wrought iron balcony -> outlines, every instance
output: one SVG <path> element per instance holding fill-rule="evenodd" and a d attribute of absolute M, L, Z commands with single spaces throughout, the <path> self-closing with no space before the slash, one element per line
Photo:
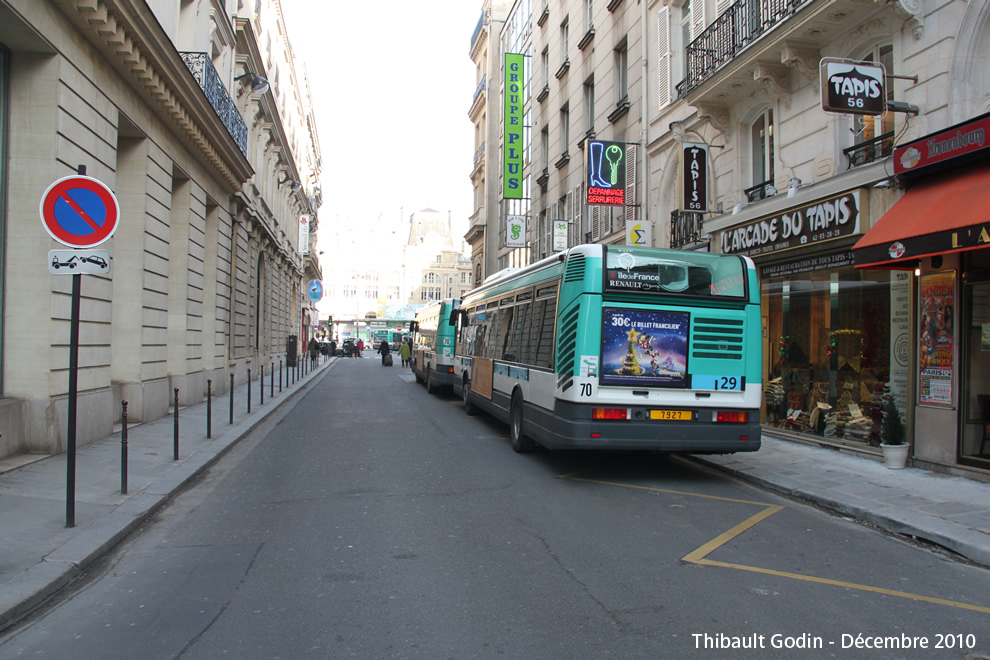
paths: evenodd
<path fill-rule="evenodd" d="M 700 242 L 703 235 L 703 217 L 700 213 L 677 211 L 672 211 L 671 216 L 670 249 L 677 249 L 692 244 Z"/>
<path fill-rule="evenodd" d="M 717 70 L 779 23 L 796 13 L 799 8 L 814 0 L 764 0 L 760 2 L 749 0 L 739 0 L 725 11 L 685 49 L 688 63 L 686 78 L 677 85 L 678 95 L 683 96 L 701 84 Z"/>
<path fill-rule="evenodd" d="M 893 153 L 895 132 L 890 132 L 858 144 L 843 150 L 849 161 L 848 169 L 873 162 L 889 156 Z"/>
<path fill-rule="evenodd" d="M 772 180 L 767 180 L 752 187 L 745 190 L 744 193 L 746 196 L 749 203 L 762 200 L 774 196 L 778 192 L 774 186 Z"/>
<path fill-rule="evenodd" d="M 223 84 L 207 53 L 183 52 L 180 54 L 185 64 L 199 84 L 205 95 L 243 155 L 247 158 L 247 144 L 248 130 L 246 124 L 237 109 L 236 104 Z"/>
<path fill-rule="evenodd" d="M 473 96 L 472 104 L 478 97 L 486 88 L 487 75 L 484 75 L 478 85 Z"/>

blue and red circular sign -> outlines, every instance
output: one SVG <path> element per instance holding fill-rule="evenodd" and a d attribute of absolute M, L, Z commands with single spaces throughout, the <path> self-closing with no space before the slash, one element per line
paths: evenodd
<path fill-rule="evenodd" d="M 311 302 L 318 302 L 322 299 L 324 291 L 323 290 L 322 281 L 313 279 L 308 284 L 309 298 Z"/>
<path fill-rule="evenodd" d="M 90 248 L 101 244 L 110 238 L 117 227 L 120 215 L 119 205 L 112 191 L 103 183 L 93 178 L 81 175 L 71 175 L 58 180 L 51 184 L 42 197 L 40 207 L 41 220 L 48 233 L 59 242 L 72 248 Z"/>

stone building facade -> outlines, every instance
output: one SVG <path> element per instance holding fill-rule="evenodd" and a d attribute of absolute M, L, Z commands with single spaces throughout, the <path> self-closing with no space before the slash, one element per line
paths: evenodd
<path fill-rule="evenodd" d="M 990 106 L 986 66 L 990 4 L 891 0 L 518 0 L 511 5 L 499 41 L 500 51 L 526 54 L 527 204 L 501 199 L 488 227 L 515 211 L 527 216 L 528 247 L 515 251 L 531 262 L 555 250 L 548 228 L 554 219 L 567 226 L 566 245 L 585 242 L 628 243 L 630 226 L 645 228 L 654 247 L 713 251 L 751 257 L 759 269 L 763 294 L 764 375 L 769 394 L 763 420 L 767 432 L 807 439 L 870 456 L 880 455 L 875 413 L 879 396 L 893 394 L 907 423 L 915 464 L 985 478 L 990 472 L 990 396 L 984 360 L 990 323 L 983 219 L 972 214 L 981 200 L 950 209 L 951 200 L 979 193 L 987 156 L 973 136 L 983 135 Z M 822 60 L 843 60 L 882 70 L 884 111 L 861 115 L 823 106 Z M 626 206 L 612 209 L 584 203 L 587 169 L 584 146 L 591 137 L 622 142 L 638 153 L 628 160 Z M 704 186 L 697 209 L 685 202 L 683 168 L 699 153 Z M 489 146 L 486 158 L 493 163 L 498 152 Z M 530 23 L 513 20 L 530 14 Z"/>
<path fill-rule="evenodd" d="M 185 0 L 6 0 L 0 4 L 0 52 L 3 56 L 0 109 L 3 113 L 3 290 L 2 381 L 0 456 L 25 453 L 54 454 L 65 450 L 71 278 L 49 273 L 48 250 L 64 247 L 48 236 L 37 213 L 42 194 L 53 181 L 77 172 L 80 165 L 116 193 L 121 218 L 115 234 L 103 245 L 113 258 L 109 275 L 83 275 L 79 348 L 77 441 L 81 444 L 110 435 L 126 399 L 130 421 L 148 421 L 167 414 L 175 387 L 182 405 L 204 400 L 209 379 L 215 394 L 226 390 L 231 373 L 240 384 L 252 366 L 268 365 L 285 351 L 286 336 L 302 333 L 306 277 L 317 275 L 299 245 L 299 218 L 306 215 L 311 242 L 318 223 L 320 154 L 304 72 L 297 67 L 286 39 L 278 0 Z"/>

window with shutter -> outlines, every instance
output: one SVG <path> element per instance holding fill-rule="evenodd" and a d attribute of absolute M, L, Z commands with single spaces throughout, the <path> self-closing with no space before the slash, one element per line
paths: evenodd
<path fill-rule="evenodd" d="M 692 41 L 698 38 L 705 28 L 706 19 L 705 12 L 705 0 L 692 0 L 691 5 L 691 37 Z"/>
<path fill-rule="evenodd" d="M 636 216 L 636 176 L 637 154 L 638 149 L 636 145 L 627 145 L 626 152 L 626 178 L 625 199 L 626 203 L 625 210 L 625 222 L 630 223 L 634 221 Z"/>
<path fill-rule="evenodd" d="M 657 62 L 658 82 L 659 108 L 663 109 L 672 102 L 671 83 L 670 20 L 670 7 L 662 7 L 658 12 L 658 58 Z"/>
<path fill-rule="evenodd" d="M 589 213 L 591 233 L 593 242 L 596 242 L 602 238 L 601 228 L 601 207 L 596 205 L 594 206 L 589 206 Z"/>

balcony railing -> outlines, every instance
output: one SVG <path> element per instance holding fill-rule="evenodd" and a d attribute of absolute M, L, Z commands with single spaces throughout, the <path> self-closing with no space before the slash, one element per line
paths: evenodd
<path fill-rule="evenodd" d="M 777 191 L 776 189 L 772 184 L 772 180 L 767 180 L 752 187 L 745 190 L 744 193 L 746 196 L 749 203 L 762 200 L 775 195 Z"/>
<path fill-rule="evenodd" d="M 847 169 L 873 162 L 889 156 L 893 153 L 895 132 L 890 132 L 858 144 L 843 150 L 849 161 L 849 165 Z"/>
<path fill-rule="evenodd" d="M 677 85 L 678 94 L 682 96 L 699 86 L 712 74 L 776 25 L 795 13 L 799 8 L 813 0 L 739 0 L 725 11 L 686 48 L 687 66 L 687 77 Z"/>
<path fill-rule="evenodd" d="M 480 34 L 482 29 L 485 24 L 485 14 L 483 11 L 482 13 L 472 35 L 470 43 L 472 50 L 474 46 L 477 39 Z"/>
<path fill-rule="evenodd" d="M 487 75 L 483 76 L 476 89 L 472 101 L 472 105 L 477 99 L 480 94 L 484 91 L 486 87 Z"/>
<path fill-rule="evenodd" d="M 244 156 L 247 157 L 247 147 L 248 129 L 227 89 L 223 84 L 207 53 L 184 52 L 180 54 L 184 62 L 200 86 L 208 100 Z"/>
<path fill-rule="evenodd" d="M 677 211 L 672 211 L 671 216 L 670 249 L 676 249 L 691 244 L 699 242 L 704 234 L 703 229 L 703 217 L 700 213 Z"/>
<path fill-rule="evenodd" d="M 474 155 L 473 164 L 477 165 L 479 161 L 483 158 L 485 151 L 486 143 L 482 143 Z"/>

